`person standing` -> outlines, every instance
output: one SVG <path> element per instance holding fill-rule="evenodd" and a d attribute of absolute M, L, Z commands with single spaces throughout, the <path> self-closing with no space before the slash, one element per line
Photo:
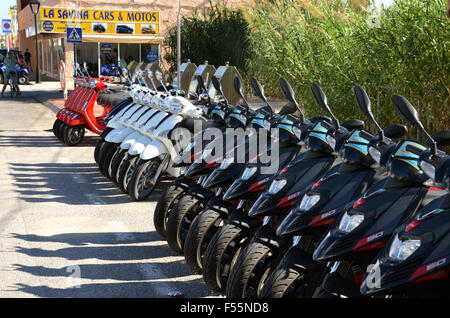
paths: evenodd
<path fill-rule="evenodd" d="M 31 54 L 28 50 L 27 48 L 26 51 L 24 54 L 25 62 L 31 73 L 32 70 L 31 63 Z"/>

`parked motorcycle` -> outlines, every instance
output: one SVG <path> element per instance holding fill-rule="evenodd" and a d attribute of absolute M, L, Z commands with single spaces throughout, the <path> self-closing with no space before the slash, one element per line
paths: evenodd
<path fill-rule="evenodd" d="M 431 150 L 420 153 L 418 161 L 422 171 L 439 186 L 443 187 L 447 192 L 410 216 L 394 231 L 389 241 L 368 267 L 372 269 L 367 272 L 360 286 L 360 290 L 363 295 L 373 296 L 406 297 L 446 297 L 450 294 L 448 274 L 449 270 L 448 255 L 450 248 L 449 234 L 450 224 L 450 156 L 444 152 Z M 402 113 L 405 119 L 427 135 L 417 116 L 417 112 L 410 105 L 405 103 Z M 450 144 L 450 131 L 448 130 L 432 139 L 438 138 L 442 140 L 437 144 Z"/>
<path fill-rule="evenodd" d="M 285 249 L 281 251 L 283 257 L 277 267 L 269 276 L 265 282 L 260 294 L 261 297 L 311 297 L 325 268 L 321 263 L 317 263 L 312 260 L 312 253 L 321 237 L 330 225 L 342 211 L 346 205 L 358 198 L 366 189 L 376 183 L 386 175 L 385 170 L 379 167 L 367 151 L 371 143 L 383 146 L 393 142 L 384 136 L 399 138 L 407 132 L 406 126 L 391 126 L 383 130 L 375 120 L 371 112 L 370 100 L 362 88 L 357 86 L 355 90 L 355 95 L 358 106 L 362 111 L 377 127 L 378 134 L 374 135 L 370 131 L 359 129 L 354 130 L 349 134 L 345 135 L 341 142 L 335 141 L 334 131 L 330 130 L 324 138 L 331 144 L 335 153 L 339 153 L 339 163 L 329 170 L 324 177 L 307 189 L 300 189 L 299 202 L 282 221 L 277 230 L 277 235 L 286 241 Z M 328 106 L 319 99 L 319 103 L 327 110 Z M 314 96 L 321 96 L 319 89 Z M 272 268 L 277 265 L 272 263 Z M 278 251 L 272 246 L 272 250 Z M 276 235 L 274 240 L 278 241 Z"/>
<path fill-rule="evenodd" d="M 268 183 L 270 178 L 274 172 L 270 171 L 262 173 L 261 169 L 263 165 L 257 156 L 242 167 L 242 174 L 239 174 L 235 177 L 225 170 L 216 170 L 217 176 L 209 178 L 205 185 L 216 187 L 219 180 L 226 187 L 221 187 L 221 193 L 208 202 L 208 206 L 195 218 L 189 229 L 184 246 L 184 254 L 188 265 L 195 270 L 200 272 L 202 268 L 202 259 L 206 249 L 212 237 L 226 221 L 229 214 L 238 208 L 242 208 L 245 199 L 241 200 L 241 196 L 250 201 L 254 200 Z M 281 154 L 276 158 L 276 162 L 271 162 L 272 165 L 277 167 L 284 166 L 300 149 L 297 145 L 298 141 L 293 142 L 295 138 L 285 134 L 284 130 L 288 131 L 295 121 L 298 126 L 302 126 L 304 122 L 304 118 L 303 114 L 296 104 L 291 103 L 282 108 L 279 114 L 273 113 L 272 127 L 282 130 L 280 132 L 286 142 L 281 144 Z M 300 112 L 300 119 L 290 114 L 296 111 L 298 108 Z M 254 82 L 255 87 L 260 97 L 262 89 Z M 280 87 L 290 86 L 284 79 Z M 240 83 L 238 80 L 236 90 L 240 93 Z M 270 147 L 264 150 L 269 156 L 271 151 Z M 225 185 L 224 181 L 225 175 L 230 178 Z M 241 98 L 245 99 L 241 92 Z"/>
<path fill-rule="evenodd" d="M 377 148 L 373 144 L 368 150 L 373 159 L 385 165 L 388 174 L 386 178 L 367 190 L 354 204 L 347 207 L 336 221 L 330 228 L 313 253 L 313 259 L 318 262 L 330 262 L 331 270 L 320 283 L 320 288 L 315 292 L 315 297 L 325 298 L 332 297 L 361 297 L 360 286 L 368 266 L 391 237 L 395 229 L 411 215 L 422 209 L 430 200 L 443 195 L 442 191 L 431 191 L 428 181 L 429 177 L 420 170 L 419 159 L 421 153 L 427 151 L 434 156 L 437 152 L 437 146 L 432 137 L 427 134 L 431 146 L 412 140 L 403 140 L 387 148 Z M 404 97 L 395 94 L 390 98 L 396 112 L 406 117 L 411 116 L 417 118 L 417 114 L 412 106 Z"/>

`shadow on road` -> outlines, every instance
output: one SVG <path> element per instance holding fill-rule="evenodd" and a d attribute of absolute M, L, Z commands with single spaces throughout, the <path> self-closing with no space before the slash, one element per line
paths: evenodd
<path fill-rule="evenodd" d="M 160 284 L 166 282 L 176 290 L 190 291 L 189 297 L 201 297 L 210 296 L 211 292 L 206 288 L 202 279 L 195 276 L 183 260 L 168 261 L 167 257 L 180 256 L 163 243 L 157 232 L 127 232 L 119 233 L 108 232 L 104 233 L 71 233 L 49 236 L 12 234 L 13 237 L 30 243 L 37 242 L 46 242 L 65 243 L 76 247 L 71 247 L 52 250 L 37 248 L 25 248 L 17 245 L 16 252 L 32 257 L 62 258 L 71 261 L 81 261 L 90 259 L 108 262 L 101 264 L 76 264 L 80 279 L 85 280 L 76 288 L 55 288 L 47 286 L 31 286 L 24 284 L 16 284 L 13 289 L 40 297 L 155 297 L 155 291 L 160 293 Z M 13 264 L 13 270 L 39 277 L 51 278 L 70 279 L 73 266 L 53 268 L 20 264 Z M 112 283 L 96 283 L 95 280 L 106 280 L 119 281 Z M 162 242 L 155 245 L 142 245 L 143 242 Z M 86 279 L 94 281 L 94 283 L 84 284 Z M 100 246 L 92 246 L 87 244 L 108 244 Z M 118 237 L 129 237 L 125 240 L 118 240 Z M 176 282 L 171 281 L 175 278 Z M 167 295 L 159 295 L 163 297 Z"/>
<path fill-rule="evenodd" d="M 69 147 L 62 142 L 54 136 L 16 136 L 0 135 L 0 147 L 29 147 L 33 148 L 56 147 Z M 95 146 L 99 138 L 98 136 L 85 136 L 83 139 L 76 147 L 90 147 Z M 48 131 L 52 131 L 51 129 Z"/>
<path fill-rule="evenodd" d="M 73 205 L 106 205 L 128 203 L 132 201 L 128 194 L 124 193 L 108 179 L 101 174 L 96 164 L 92 163 L 41 163 L 37 164 L 19 163 L 10 163 L 9 166 L 11 173 L 15 181 L 15 190 L 20 193 L 20 198 L 27 202 L 58 202 Z M 161 195 L 161 191 L 168 186 L 168 182 L 161 182 L 152 194 L 143 203 L 151 201 L 157 201 Z"/>

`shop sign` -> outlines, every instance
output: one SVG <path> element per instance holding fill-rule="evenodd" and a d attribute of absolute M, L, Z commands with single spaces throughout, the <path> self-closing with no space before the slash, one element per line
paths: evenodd
<path fill-rule="evenodd" d="M 40 8 L 41 32 L 54 33 L 62 33 L 66 32 L 67 24 L 71 22 L 77 22 L 82 29 L 84 34 L 126 35 L 154 36 L 159 34 L 159 12 L 137 11 L 92 10 L 53 8 Z M 53 29 L 48 28 L 49 23 L 53 23 Z"/>
<path fill-rule="evenodd" d="M 105 54 L 106 55 L 111 53 L 112 52 L 112 48 L 111 44 L 101 44 L 100 49 L 101 54 Z"/>
<path fill-rule="evenodd" d="M 146 56 L 148 62 L 153 62 L 157 60 L 158 58 L 158 53 L 155 51 L 149 51 Z"/>

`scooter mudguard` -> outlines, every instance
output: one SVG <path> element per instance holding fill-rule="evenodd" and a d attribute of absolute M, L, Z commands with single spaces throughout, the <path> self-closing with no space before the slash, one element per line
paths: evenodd
<path fill-rule="evenodd" d="M 236 210 L 232 213 L 229 216 L 227 223 L 230 223 L 235 225 L 245 230 L 252 230 L 259 227 L 261 225 L 261 221 L 257 218 L 249 217 L 245 210 L 241 208 Z"/>
<path fill-rule="evenodd" d="M 207 202 L 215 196 L 214 192 L 203 188 L 200 186 L 196 186 L 194 187 L 193 187 L 188 190 L 188 194 L 195 197 L 204 202 Z"/>
<path fill-rule="evenodd" d="M 122 149 L 127 150 L 131 148 L 134 145 L 136 141 L 142 137 L 142 136 L 139 132 L 133 131 L 132 133 L 125 137 L 120 146 L 121 148 Z"/>
<path fill-rule="evenodd" d="M 333 272 L 328 274 L 322 284 L 320 288 L 324 290 L 329 294 L 324 297 L 337 297 L 342 296 L 346 298 L 361 298 L 365 297 L 359 292 L 359 285 L 357 285 L 353 282 L 345 279 L 340 276 L 337 272 Z"/>
<path fill-rule="evenodd" d="M 227 216 L 236 209 L 236 205 L 232 203 L 225 201 L 221 198 L 216 196 L 208 201 L 207 208 L 208 209 L 213 210 L 219 213 L 224 216 Z"/>
<path fill-rule="evenodd" d="M 133 133 L 133 129 L 129 127 L 123 127 L 115 129 L 105 137 L 105 141 L 113 143 L 121 143 L 126 137 L 132 133 Z"/>
<path fill-rule="evenodd" d="M 151 141 L 148 137 L 144 136 L 141 136 L 132 144 L 128 151 L 129 154 L 133 156 L 137 155 L 143 152 L 144 151 L 146 147 Z"/>
<path fill-rule="evenodd" d="M 140 159 L 145 160 L 149 160 L 153 158 L 157 157 L 165 153 L 169 153 L 165 145 L 160 141 L 158 140 L 154 140 L 148 144 L 140 155 Z"/>
<path fill-rule="evenodd" d="M 261 243 L 267 246 L 272 250 L 280 251 L 280 249 L 286 249 L 292 242 L 292 238 L 280 237 L 276 235 L 274 230 L 268 225 L 264 225 L 256 231 L 254 237 L 254 241 Z"/>

